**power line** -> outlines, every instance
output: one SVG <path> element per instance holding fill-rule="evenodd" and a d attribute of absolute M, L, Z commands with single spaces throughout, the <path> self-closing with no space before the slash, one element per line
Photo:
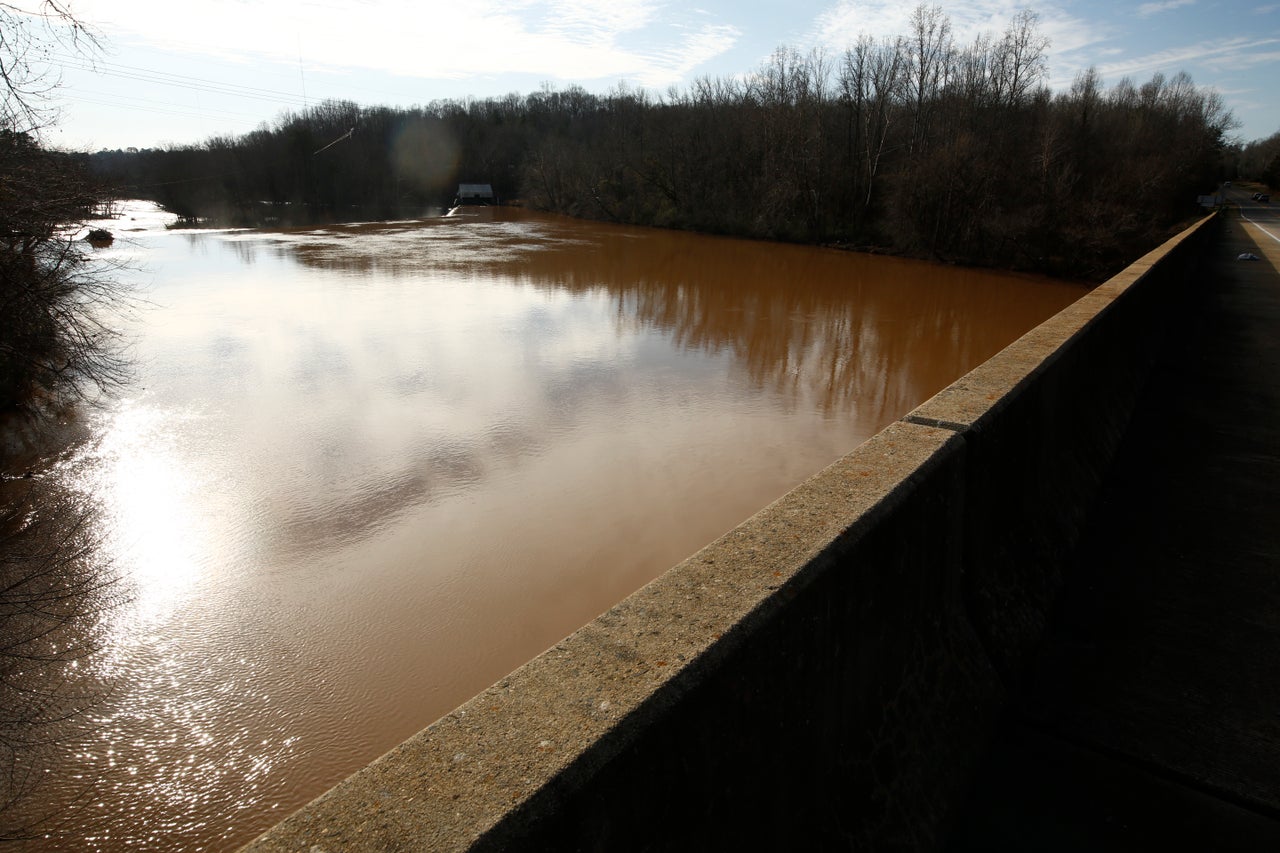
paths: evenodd
<path fill-rule="evenodd" d="M 140 82 L 153 83 L 191 90 L 273 102 L 278 103 L 282 101 L 299 106 L 303 105 L 296 94 L 282 91 L 220 82 L 208 79 L 105 62 L 93 62 L 72 56 L 60 56 L 64 66 L 89 73 Z"/>
<path fill-rule="evenodd" d="M 76 64 L 89 70 L 115 69 L 124 72 L 129 72 L 168 78 L 188 83 L 223 88 L 238 89 L 263 95 L 290 98 L 298 97 L 294 92 L 228 83 L 207 78 L 181 74 L 102 60 L 94 60 L 74 54 L 54 54 L 59 60 L 69 64 Z"/>
<path fill-rule="evenodd" d="M 139 79 L 128 75 L 143 75 L 142 79 L 157 78 L 148 81 L 167 85 L 205 87 L 223 94 L 240 94 L 245 97 L 289 101 L 305 108 L 315 98 L 309 97 L 305 91 L 305 75 L 303 79 L 304 92 L 300 93 L 229 83 L 208 78 L 174 73 L 118 63 L 90 60 L 69 54 L 54 54 L 55 58 L 66 66 L 90 72 L 133 79 Z M 398 103 L 412 101 L 419 96 L 401 91 L 393 91 L 344 82 L 344 89 L 357 90 Z"/>
<path fill-rule="evenodd" d="M 63 95 L 66 99 L 104 106 L 121 107 L 132 110 L 197 118 L 215 117 L 250 124 L 262 123 L 261 117 L 233 111 L 211 108 L 186 109 L 171 103 L 133 96 L 89 90 L 64 91 Z"/>
<path fill-rule="evenodd" d="M 297 36 L 298 42 L 299 66 L 303 103 L 303 108 L 306 109 L 306 94 L 305 71 L 305 67 L 303 63 L 301 45 L 301 39 L 300 34 Z"/>

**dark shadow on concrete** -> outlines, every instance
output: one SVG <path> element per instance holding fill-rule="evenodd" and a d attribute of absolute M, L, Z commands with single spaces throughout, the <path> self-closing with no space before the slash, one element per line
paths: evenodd
<path fill-rule="evenodd" d="M 1236 261 L 1241 252 L 1267 255 L 1236 218 L 1226 218 L 1207 275 L 1193 291 L 1181 327 L 1159 361 L 1128 429 L 1094 515 L 1072 560 L 1050 634 L 1027 680 L 1016 693 L 1005 726 L 987 759 L 951 845 L 951 850 L 1280 850 L 1280 277 L 1272 263 Z"/>

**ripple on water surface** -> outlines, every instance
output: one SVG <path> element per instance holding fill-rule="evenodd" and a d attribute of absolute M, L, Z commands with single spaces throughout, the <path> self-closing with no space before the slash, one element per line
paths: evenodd
<path fill-rule="evenodd" d="M 1071 285 L 834 252 L 610 226 L 500 209 L 485 216 L 288 231 L 137 231 L 130 236 L 131 275 L 148 299 L 136 325 L 137 382 L 86 419 L 88 438 L 47 466 L 46 481 L 98 505 L 94 557 L 118 573 L 114 602 L 94 623 L 103 647 L 81 663 L 101 688 L 76 735 L 48 756 L 46 781 L 30 800 L 67 847 L 94 850 L 224 849 L 248 838 L 555 641 L 851 448 L 1081 293 Z"/>

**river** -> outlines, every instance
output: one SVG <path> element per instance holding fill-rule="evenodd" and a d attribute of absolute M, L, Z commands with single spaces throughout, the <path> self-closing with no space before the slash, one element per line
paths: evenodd
<path fill-rule="evenodd" d="M 131 202 L 93 263 L 113 265 L 141 298 L 126 321 L 136 370 L 131 385 L 70 418 L 66 446 L 23 462 L 50 515 L 84 539 L 76 559 L 111 583 L 84 585 L 73 632 L 92 651 L 44 675 L 76 697 L 9 784 L 22 799 L 0 816 L 35 828 L 29 849 L 223 850 L 243 842 L 556 641 L 845 453 L 1086 291 L 1068 283 L 835 251 L 591 223 L 511 209 L 468 210 L 440 219 L 272 232 L 165 230 L 161 212 Z"/>

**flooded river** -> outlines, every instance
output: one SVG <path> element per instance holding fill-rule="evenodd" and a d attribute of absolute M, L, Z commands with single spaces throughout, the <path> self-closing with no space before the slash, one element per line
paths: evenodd
<path fill-rule="evenodd" d="M 223 850 L 241 843 L 528 659 L 826 465 L 1084 292 L 1074 285 L 833 251 L 604 225 L 503 209 L 434 220 L 292 231 L 166 231 L 136 204 L 113 227 L 120 239 L 95 257 L 120 263 L 145 300 L 132 320 L 134 383 L 76 419 L 79 439 L 51 458 L 24 461 L 36 485 L 86 514 L 84 560 L 101 567 L 114 582 L 86 588 L 82 632 L 98 650 L 68 667 L 88 699 L 34 764 L 17 814 L 41 818 L 31 849 Z"/>

